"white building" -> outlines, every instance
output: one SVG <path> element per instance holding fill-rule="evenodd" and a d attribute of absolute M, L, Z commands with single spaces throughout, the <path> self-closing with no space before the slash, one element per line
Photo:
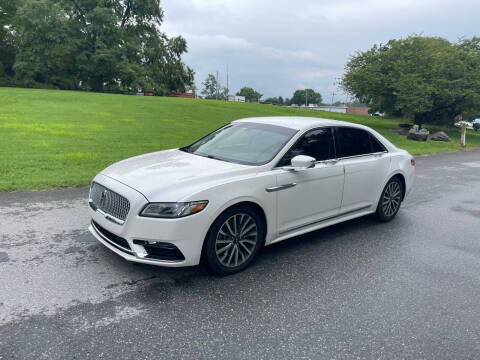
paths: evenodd
<path fill-rule="evenodd" d="M 317 110 L 326 111 L 340 113 L 347 113 L 347 107 L 345 106 L 318 106 L 313 109 L 315 110 Z"/>
<path fill-rule="evenodd" d="M 245 97 L 243 96 L 232 95 L 228 95 L 228 101 L 239 102 L 245 102 Z"/>

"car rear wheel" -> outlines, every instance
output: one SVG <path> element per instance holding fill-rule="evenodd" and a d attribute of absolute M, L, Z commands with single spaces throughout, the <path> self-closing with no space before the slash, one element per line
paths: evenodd
<path fill-rule="evenodd" d="M 218 275 L 229 275 L 235 273 L 244 269 L 254 260 L 264 243 L 265 233 L 265 228 L 262 220 L 255 210 L 247 206 L 239 206 L 227 210 L 218 217 L 212 226 L 207 237 L 207 241 L 205 251 L 206 262 L 211 270 Z"/>
<path fill-rule="evenodd" d="M 395 217 L 398 212 L 400 208 L 403 196 L 403 184 L 401 180 L 397 177 L 393 177 L 386 185 L 383 191 L 379 202 L 377 207 L 376 216 L 380 221 L 386 222 L 391 220 Z"/>

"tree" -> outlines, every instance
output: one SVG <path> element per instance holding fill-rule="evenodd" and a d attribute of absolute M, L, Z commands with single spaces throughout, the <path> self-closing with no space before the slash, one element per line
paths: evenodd
<path fill-rule="evenodd" d="M 16 50 L 15 36 L 11 26 L 12 20 L 16 12 L 16 9 L 19 4 L 18 0 L 0 0 L 0 80 L 9 78 L 13 76 L 13 67 L 15 59 Z"/>
<path fill-rule="evenodd" d="M 27 1 L 17 9 L 12 26 L 15 30 L 18 47 L 14 67 L 15 74 L 21 85 L 30 86 L 40 85 L 58 87 L 66 89 L 74 89 L 80 80 L 80 73 L 77 66 L 75 70 L 71 68 L 72 62 L 75 62 L 75 53 L 72 48 L 73 29 L 69 27 L 69 20 L 62 11 L 60 4 L 51 2 L 47 0 L 38 1 Z"/>
<path fill-rule="evenodd" d="M 262 101 L 262 103 L 276 105 L 280 104 L 279 103 L 279 98 L 275 97 L 271 97 L 269 98 L 268 98 Z"/>
<path fill-rule="evenodd" d="M 391 40 L 385 45 L 375 45 L 368 51 L 356 53 L 346 65 L 342 83 L 343 88 L 361 102 L 369 105 L 372 110 L 411 118 L 418 124 L 426 123 L 453 124 L 455 116 L 480 110 L 480 38 L 475 38 L 454 43 L 441 38 L 412 36 L 399 40 Z"/>
<path fill-rule="evenodd" d="M 291 103 L 294 104 L 301 105 L 305 105 L 306 103 L 311 104 L 321 104 L 322 100 L 322 95 L 316 92 L 312 89 L 306 89 L 304 90 L 296 90 L 291 100 Z"/>
<path fill-rule="evenodd" d="M 206 78 L 202 84 L 203 88 L 201 94 L 207 99 L 217 99 L 217 88 L 218 90 L 218 100 L 227 100 L 228 98 L 229 90 L 221 85 L 213 74 L 208 74 Z"/>
<path fill-rule="evenodd" d="M 10 21 L 10 28 L 14 30 L 15 38 L 18 47 L 13 68 L 16 78 L 20 81 L 30 81 L 32 86 L 44 85 L 62 88 L 74 88 L 85 87 L 97 91 L 105 89 L 152 90 L 160 94 L 168 94 L 174 90 L 182 91 L 193 82 L 194 71 L 181 62 L 181 55 L 187 51 L 186 41 L 181 37 L 168 38 L 159 28 L 163 20 L 163 13 L 158 0 L 115 0 L 103 1 L 81 0 L 37 0 L 33 1 L 15 0 L 21 2 Z"/>
<path fill-rule="evenodd" d="M 262 103 L 277 105 L 282 105 L 284 104 L 284 100 L 282 96 L 278 96 L 280 97 L 270 97 L 262 101 Z"/>
<path fill-rule="evenodd" d="M 216 78 L 213 74 L 208 74 L 206 78 L 202 84 L 203 86 L 201 93 L 205 98 L 210 99 L 216 99 L 216 95 L 217 89 L 219 85 Z"/>
<path fill-rule="evenodd" d="M 221 86 L 219 92 L 219 99 L 222 100 L 228 100 L 229 93 L 229 89 L 225 87 Z"/>
<path fill-rule="evenodd" d="M 261 98 L 263 95 L 253 89 L 254 88 L 249 87 L 242 87 L 239 92 L 236 93 L 237 96 L 244 96 L 247 102 L 258 102 Z"/>

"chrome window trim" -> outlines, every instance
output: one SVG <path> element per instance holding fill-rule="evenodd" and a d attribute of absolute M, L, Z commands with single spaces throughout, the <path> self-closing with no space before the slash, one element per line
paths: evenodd
<path fill-rule="evenodd" d="M 362 157 L 370 156 L 381 155 L 387 153 L 388 153 L 388 151 L 384 151 L 382 152 L 368 153 L 364 154 L 349 156 L 338 158 L 338 160 L 352 159 Z"/>
<path fill-rule="evenodd" d="M 337 163 L 342 160 L 346 160 L 370 156 L 375 156 L 382 155 L 388 153 L 388 151 L 384 151 L 382 152 L 369 153 L 365 154 L 357 155 L 345 157 L 328 159 L 329 160 L 323 160 L 315 161 L 315 165 L 320 164 L 329 164 L 333 165 Z M 283 170 L 283 167 L 276 167 L 272 170 L 276 170 L 278 169 Z M 307 170 L 309 169 L 304 169 Z"/>

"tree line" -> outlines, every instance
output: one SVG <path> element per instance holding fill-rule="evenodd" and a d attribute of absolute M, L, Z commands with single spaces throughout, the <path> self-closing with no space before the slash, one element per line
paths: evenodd
<path fill-rule="evenodd" d="M 462 39 L 454 43 L 442 38 L 413 35 L 403 39 L 393 39 L 384 44 L 378 44 L 366 51 L 359 51 L 347 61 L 341 83 L 343 90 L 354 98 L 356 103 L 369 106 L 372 113 L 379 112 L 394 116 L 407 118 L 418 124 L 426 123 L 451 125 L 460 118 L 467 119 L 480 117 L 480 38 Z M 262 94 L 249 87 L 244 87 L 236 94 L 245 96 L 247 101 L 267 103 L 277 105 L 292 105 L 322 104 L 322 96 L 312 89 L 296 90 L 291 98 L 273 97 L 261 100 Z M 209 91 L 204 89 L 207 98 L 214 98 Z M 223 88 L 222 94 L 228 94 L 228 89 Z M 211 80 L 217 80 L 211 75 Z"/>
<path fill-rule="evenodd" d="M 427 123 L 451 125 L 459 117 L 473 117 L 480 114 L 480 38 L 462 39 L 454 43 L 440 37 L 426 37 L 414 35 L 403 39 L 391 40 L 385 44 L 375 45 L 369 50 L 357 53 L 347 62 L 342 82 L 343 89 L 360 101 L 370 106 L 371 110 L 412 119 L 417 124 Z"/>
<path fill-rule="evenodd" d="M 193 84 L 194 71 L 183 63 L 181 57 L 187 50 L 186 40 L 180 36 L 169 38 L 159 30 L 164 17 L 159 0 L 107 0 L 103 1 L 81 0 L 0 0 L 0 84 L 25 87 L 34 87 L 102 91 L 107 90 L 133 91 L 144 90 L 152 91 L 160 95 L 169 94 L 173 91 L 184 91 Z"/>
<path fill-rule="evenodd" d="M 319 105 L 322 104 L 322 98 L 321 94 L 311 89 L 296 90 L 291 98 L 284 99 L 282 96 L 276 97 L 270 97 L 262 100 L 263 94 L 248 86 L 244 86 L 235 94 L 238 96 L 243 96 L 247 102 L 265 103 L 275 105 L 293 105 L 291 104 L 300 105 L 315 104 Z M 207 99 L 228 100 L 229 89 L 221 84 L 214 75 L 210 73 L 203 82 L 202 85 L 201 95 Z"/>

